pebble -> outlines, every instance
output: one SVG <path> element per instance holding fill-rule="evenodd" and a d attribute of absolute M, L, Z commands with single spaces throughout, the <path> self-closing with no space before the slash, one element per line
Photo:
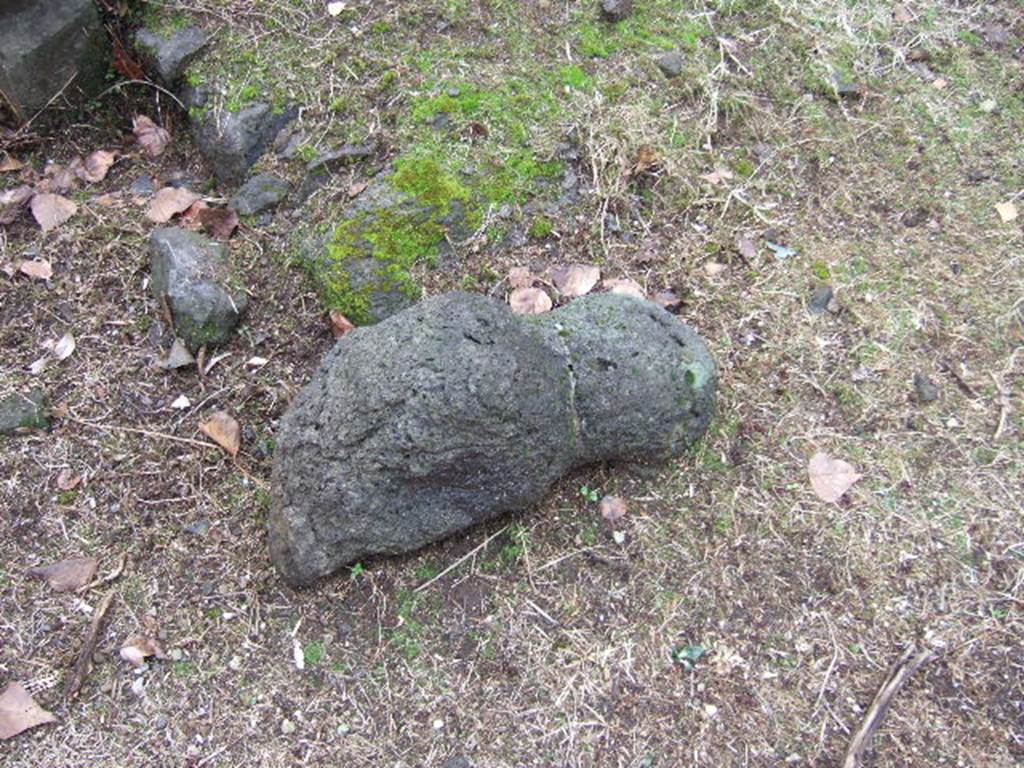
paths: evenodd
<path fill-rule="evenodd" d="M 914 386 L 916 395 L 919 402 L 923 404 L 931 403 L 938 399 L 939 395 L 939 391 L 938 387 L 927 375 L 922 372 L 917 372 L 914 376 Z"/>
<path fill-rule="evenodd" d="M 664 75 L 669 78 L 677 77 L 682 73 L 684 61 L 682 55 L 677 51 L 672 51 L 662 54 L 656 61 L 657 65 Z"/>
<path fill-rule="evenodd" d="M 833 300 L 834 294 L 833 288 L 826 284 L 819 284 L 814 290 L 808 304 L 809 311 L 814 314 L 821 314 L 826 311 Z"/>

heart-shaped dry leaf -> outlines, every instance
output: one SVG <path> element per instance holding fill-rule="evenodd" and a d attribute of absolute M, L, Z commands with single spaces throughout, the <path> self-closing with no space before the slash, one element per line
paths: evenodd
<path fill-rule="evenodd" d="M 47 232 L 61 225 L 71 218 L 77 211 L 77 205 L 72 201 L 60 195 L 51 193 L 43 193 L 33 196 L 30 206 L 33 216 L 43 231 Z"/>
<path fill-rule="evenodd" d="M 32 568 L 27 571 L 30 575 L 44 579 L 53 590 L 60 592 L 73 591 L 89 583 L 95 575 L 98 565 L 97 558 L 74 558 L 60 561 L 49 565 Z"/>
<path fill-rule="evenodd" d="M 148 116 L 138 115 L 133 119 L 133 132 L 138 142 L 151 157 L 156 157 L 162 154 L 170 140 L 170 135 L 165 129 L 155 124 Z"/>
<path fill-rule="evenodd" d="M 626 295 L 641 299 L 646 299 L 646 295 L 642 287 L 636 281 L 626 278 L 617 278 L 613 279 L 607 279 L 602 282 L 602 287 L 608 292 Z"/>
<path fill-rule="evenodd" d="M 200 430 L 218 444 L 232 457 L 237 456 L 240 448 L 240 424 L 225 412 L 220 411 L 212 414 L 210 418 L 200 425 Z"/>
<path fill-rule="evenodd" d="M 19 265 L 19 271 L 27 276 L 37 280 L 49 280 L 53 275 L 52 266 L 47 260 L 39 260 L 37 261 L 22 261 Z"/>
<path fill-rule="evenodd" d="M 76 171 L 79 178 L 91 183 L 96 183 L 103 180 L 106 176 L 109 170 L 116 160 L 117 156 L 114 152 L 103 150 L 97 150 L 86 157 L 81 166 Z"/>
<path fill-rule="evenodd" d="M 142 635 L 133 635 L 126 639 L 119 652 L 120 657 L 139 669 L 144 666 L 147 658 L 152 657 L 159 659 L 166 659 L 167 657 L 159 643 L 155 639 Z"/>
<path fill-rule="evenodd" d="M 553 305 L 549 296 L 542 290 L 538 288 L 527 287 L 513 290 L 509 297 L 509 305 L 514 313 L 520 315 L 531 315 L 544 313 L 550 311 Z"/>
<path fill-rule="evenodd" d="M 817 496 L 827 502 L 837 502 L 862 476 L 848 463 L 839 459 L 835 459 L 823 452 L 818 452 L 811 457 L 808 466 L 809 475 L 812 488 Z"/>
<path fill-rule="evenodd" d="M 39 706 L 21 684 L 13 682 L 8 685 L 0 696 L 0 739 L 5 740 L 9 739 L 24 731 L 39 725 L 56 722 L 56 717 Z"/>
<path fill-rule="evenodd" d="M 156 223 L 166 223 L 174 216 L 182 213 L 187 210 L 200 199 L 200 196 L 184 188 L 164 187 L 158 191 L 151 201 L 145 215 L 150 220 Z"/>
<path fill-rule="evenodd" d="M 553 269 L 551 273 L 554 284 L 562 295 L 571 298 L 586 295 L 596 286 L 600 279 L 600 268 L 594 265 L 574 264 L 567 267 L 558 267 Z"/>
<path fill-rule="evenodd" d="M 607 521 L 613 523 L 623 518 L 627 513 L 628 507 L 625 501 L 619 497 L 612 495 L 606 495 L 601 500 L 599 504 L 599 510 L 603 518 Z"/>

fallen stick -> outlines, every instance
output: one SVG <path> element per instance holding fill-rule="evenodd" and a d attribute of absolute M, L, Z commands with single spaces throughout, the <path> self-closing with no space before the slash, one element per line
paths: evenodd
<path fill-rule="evenodd" d="M 494 539 L 510 527 L 506 525 L 486 538 L 483 542 L 451 564 L 435 576 L 414 589 L 414 593 L 419 593 L 435 583 L 467 560 L 476 555 L 482 550 Z"/>
<path fill-rule="evenodd" d="M 892 700 L 916 670 L 935 655 L 930 649 L 918 650 L 916 643 L 911 643 L 890 671 L 871 704 L 860 727 L 853 737 L 847 749 L 842 768 L 860 768 L 874 736 L 885 718 Z"/>
<path fill-rule="evenodd" d="M 94 613 L 90 626 L 67 684 L 65 692 L 66 698 L 71 699 L 77 696 L 86 678 L 91 671 L 93 666 L 92 660 L 93 654 L 102 635 L 105 625 L 108 612 L 113 600 L 114 590 L 112 589 L 105 594 Z"/>

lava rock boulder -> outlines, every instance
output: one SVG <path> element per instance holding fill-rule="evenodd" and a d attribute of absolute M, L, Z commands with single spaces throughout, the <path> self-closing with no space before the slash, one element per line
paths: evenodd
<path fill-rule="evenodd" d="M 51 417 L 45 394 L 42 389 L 36 388 L 24 394 L 16 392 L 0 400 L 0 435 L 11 436 L 34 430 L 49 430 Z"/>
<path fill-rule="evenodd" d="M 154 68 L 164 82 L 172 84 L 182 76 L 189 65 L 205 48 L 210 38 L 208 33 L 197 27 L 187 27 L 162 33 L 143 28 L 136 33 L 136 44 L 151 60 Z"/>
<path fill-rule="evenodd" d="M 682 451 L 703 434 L 713 414 L 717 377 L 709 351 L 693 330 L 652 303 L 610 293 L 583 297 L 551 314 L 519 318 L 503 303 L 478 295 L 451 293 L 428 299 L 375 325 L 342 336 L 285 414 L 278 432 L 274 460 L 274 499 L 269 524 L 270 553 L 280 573 L 294 586 L 308 585 L 348 564 L 370 557 L 411 551 L 466 528 L 537 503 L 557 479 L 574 467 L 600 460 L 669 457 Z"/>
<path fill-rule="evenodd" d="M 273 174 L 265 173 L 251 177 L 238 191 L 229 205 L 241 215 L 253 215 L 276 208 L 289 194 L 291 187 L 287 181 Z"/>
<path fill-rule="evenodd" d="M 177 334 L 193 352 L 203 346 L 216 346 L 226 341 L 246 310 L 248 301 L 245 294 L 232 285 L 233 279 L 229 271 L 223 246 L 196 233 L 179 228 L 164 228 L 153 231 L 149 240 L 151 263 L 151 289 L 158 301 L 165 301 L 174 321 Z"/>
<path fill-rule="evenodd" d="M 219 108 L 211 103 L 212 96 L 200 89 L 193 89 L 186 92 L 185 104 L 193 108 L 193 131 L 197 146 L 219 182 L 233 184 L 242 182 L 248 171 L 273 143 L 278 134 L 296 115 L 296 109 L 278 109 L 267 103 L 256 102 L 235 111 Z"/>

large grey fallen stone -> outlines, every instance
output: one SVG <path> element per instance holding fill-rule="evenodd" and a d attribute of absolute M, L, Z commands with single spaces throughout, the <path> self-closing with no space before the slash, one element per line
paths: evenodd
<path fill-rule="evenodd" d="M 237 192 L 229 205 L 241 215 L 253 215 L 276 207 L 288 194 L 290 190 L 290 184 L 285 180 L 273 174 L 266 173 L 256 175 L 247 181 Z"/>
<path fill-rule="evenodd" d="M 700 438 L 713 413 L 717 377 L 710 353 L 693 330 L 654 304 L 618 294 L 590 295 L 547 315 L 519 318 L 504 304 L 478 295 L 450 293 L 424 301 L 377 325 L 358 329 L 342 337 L 286 412 L 278 432 L 274 460 L 274 502 L 269 523 L 270 555 L 286 581 L 305 586 L 345 565 L 374 555 L 406 552 L 502 514 L 536 504 L 555 480 L 576 466 L 599 460 L 674 456 Z"/>
<path fill-rule="evenodd" d="M 0 0 L 0 86 L 17 118 L 25 120 L 44 107 L 62 90 L 65 96 L 92 95 L 103 86 L 107 63 L 106 52 L 109 48 L 94 0 Z"/>
<path fill-rule="evenodd" d="M 145 28 L 139 29 L 136 35 L 136 45 L 152 58 L 153 65 L 160 77 L 167 83 L 172 84 L 178 80 L 192 61 L 200 54 L 209 41 L 210 35 L 202 29 L 197 27 L 188 27 L 164 33 L 158 33 Z"/>
<path fill-rule="evenodd" d="M 218 180 L 223 183 L 240 183 L 250 168 L 271 145 L 280 130 L 293 119 L 296 113 L 294 109 L 280 110 L 261 102 L 252 104 L 235 112 L 217 109 L 194 110 L 193 128 L 197 146 L 207 161 Z M 209 103 L 201 94 L 195 94 L 190 99 L 192 105 Z"/>
<path fill-rule="evenodd" d="M 248 299 L 243 292 L 232 287 L 223 246 L 196 233 L 177 228 L 164 228 L 152 231 L 149 241 L 151 260 L 151 289 L 158 300 L 165 300 L 174 320 L 177 335 L 194 351 L 203 346 L 214 346 L 226 342 L 247 307 Z"/>
<path fill-rule="evenodd" d="M 41 389 L 36 388 L 26 393 L 14 393 L 0 401 L 0 435 L 14 435 L 24 431 L 35 429 L 48 429 L 50 425 L 50 414 L 45 395 Z"/>

